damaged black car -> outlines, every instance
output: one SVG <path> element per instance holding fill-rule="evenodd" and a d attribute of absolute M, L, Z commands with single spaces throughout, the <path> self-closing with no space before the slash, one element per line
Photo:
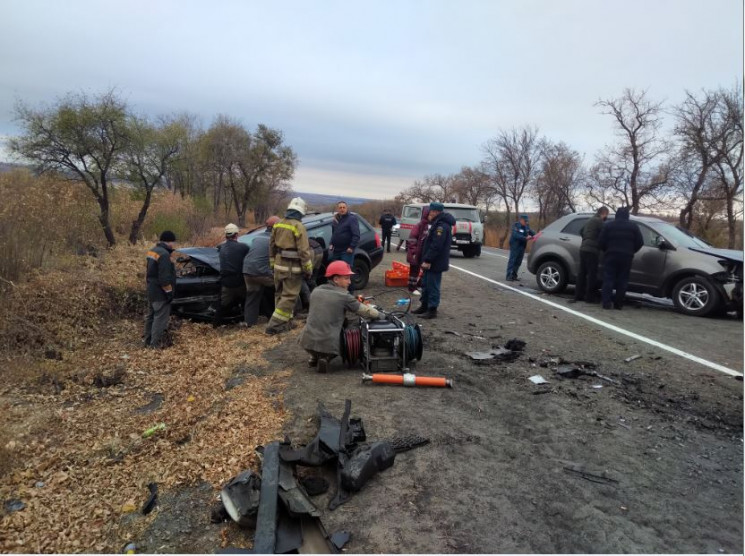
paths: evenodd
<path fill-rule="evenodd" d="M 214 318 L 220 290 L 219 255 L 216 247 L 187 247 L 176 250 L 176 268 L 177 276 L 173 311 L 176 315 L 197 320 L 210 320 Z M 365 288 L 369 280 L 369 272 L 380 263 L 383 257 L 383 250 L 379 236 L 371 225 L 360 215 L 356 215 L 359 223 L 360 239 L 356 249 L 353 267 L 355 274 L 352 281 L 353 287 L 358 290 Z M 319 266 L 314 269 L 313 283 L 324 283 L 324 274 L 328 259 L 328 247 L 332 232 L 333 212 L 307 214 L 302 221 L 308 233 L 308 237 L 318 242 L 323 249 L 323 259 Z M 266 289 L 259 314 L 270 316 L 274 309 L 274 293 L 272 289 Z M 238 241 L 246 243 L 250 248 L 255 237 L 265 229 L 261 226 L 239 237 Z M 240 305 L 231 308 L 226 316 L 227 320 L 241 320 L 243 315 Z M 302 300 L 307 306 L 307 298 Z"/>

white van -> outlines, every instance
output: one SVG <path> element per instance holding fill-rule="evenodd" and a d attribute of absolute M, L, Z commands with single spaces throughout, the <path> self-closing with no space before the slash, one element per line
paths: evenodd
<path fill-rule="evenodd" d="M 456 223 L 453 229 L 451 249 L 457 249 L 463 253 L 464 257 L 470 258 L 480 256 L 484 237 L 483 225 L 479 210 L 477 206 L 455 203 L 443 203 L 445 212 L 452 214 L 456 218 Z M 407 240 L 411 229 L 420 221 L 423 207 L 428 206 L 428 203 L 416 203 L 403 206 L 398 232 L 398 236 L 402 242 Z"/>

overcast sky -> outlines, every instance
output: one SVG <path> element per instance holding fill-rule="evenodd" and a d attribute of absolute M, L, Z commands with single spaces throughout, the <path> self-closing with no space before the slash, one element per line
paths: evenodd
<path fill-rule="evenodd" d="M 205 128 L 220 112 L 237 118 L 253 129 L 259 122 L 281 129 L 301 160 L 293 185 L 298 191 L 390 198 L 424 174 L 454 172 L 481 159 L 480 146 L 499 129 L 531 123 L 551 139 L 564 141 L 591 159 L 597 150 L 613 139 L 611 121 L 592 105 L 600 98 L 618 97 L 625 87 L 648 89 L 650 97 L 674 104 L 681 100 L 685 90 L 731 86 L 743 78 L 743 9 L 741 0 L 614 0 L 290 1 L 80 1 L 0 0 L 0 137 L 19 133 L 12 116 L 15 98 L 37 106 L 70 91 L 101 92 L 113 86 L 138 110 L 151 115 L 186 110 L 199 116 Z"/>

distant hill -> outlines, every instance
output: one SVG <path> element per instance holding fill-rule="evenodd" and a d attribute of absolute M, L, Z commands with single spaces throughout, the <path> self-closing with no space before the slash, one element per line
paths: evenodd
<path fill-rule="evenodd" d="M 338 201 L 343 199 L 350 206 L 363 204 L 372 200 L 372 199 L 335 195 L 328 195 L 304 192 L 297 191 L 293 194 L 300 197 L 309 205 L 316 207 L 334 204 Z"/>

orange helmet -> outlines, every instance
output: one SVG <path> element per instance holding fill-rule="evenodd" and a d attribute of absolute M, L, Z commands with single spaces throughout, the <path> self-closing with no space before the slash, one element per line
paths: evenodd
<path fill-rule="evenodd" d="M 330 263 L 326 269 L 325 275 L 326 279 L 336 275 L 345 276 L 350 276 L 355 274 L 351 269 L 348 263 L 338 260 Z"/>

